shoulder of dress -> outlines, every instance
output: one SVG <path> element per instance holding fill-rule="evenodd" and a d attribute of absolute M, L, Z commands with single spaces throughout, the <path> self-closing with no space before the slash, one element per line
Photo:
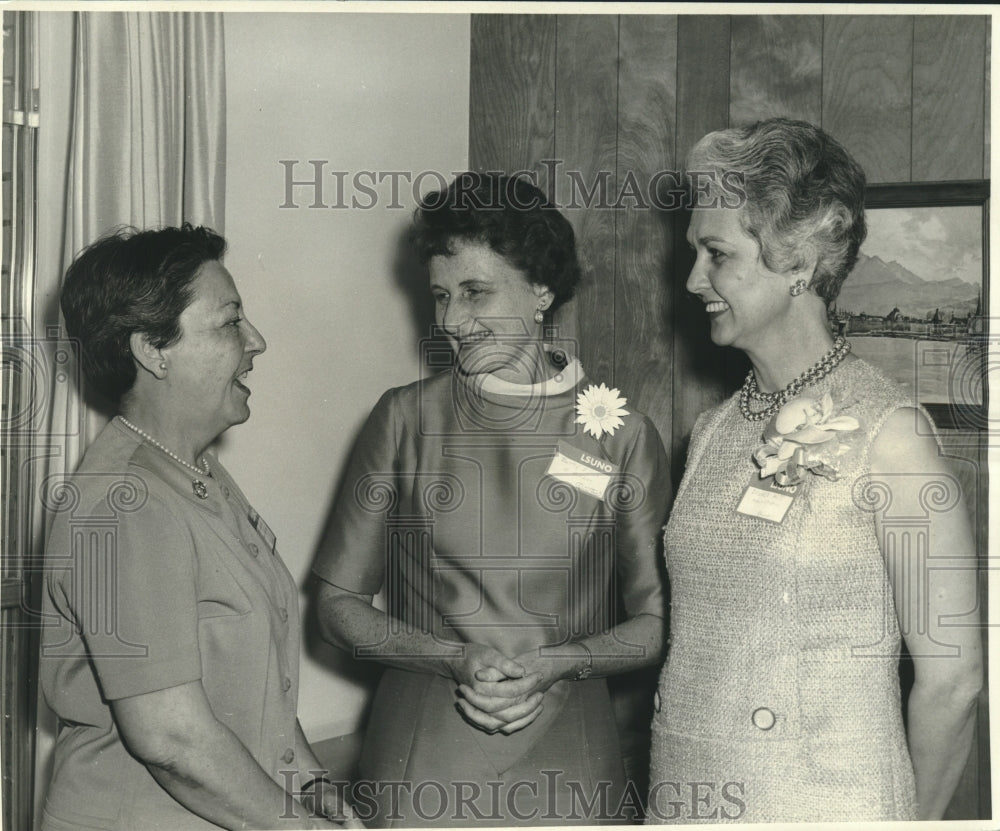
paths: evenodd
<path fill-rule="evenodd" d="M 852 373 L 845 378 L 834 392 L 835 405 L 839 397 L 841 404 L 845 405 L 845 413 L 856 412 L 871 425 L 882 421 L 895 410 L 908 407 L 917 409 L 918 403 L 900 385 L 886 376 L 876 367 L 861 358 L 852 364 Z"/>
<path fill-rule="evenodd" d="M 382 400 L 402 406 L 412 406 L 424 397 L 429 396 L 439 397 L 450 393 L 453 380 L 453 371 L 442 371 L 416 380 L 407 384 L 390 388 L 383 393 Z"/>

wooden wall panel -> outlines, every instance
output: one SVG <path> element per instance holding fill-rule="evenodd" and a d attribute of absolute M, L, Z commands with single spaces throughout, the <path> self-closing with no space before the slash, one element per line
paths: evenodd
<path fill-rule="evenodd" d="M 863 167 L 871 183 L 909 181 L 911 169 L 911 113 L 913 21 L 910 16 L 825 16 L 824 21 L 823 81 L 823 127 L 843 144 Z"/>
<path fill-rule="evenodd" d="M 687 293 L 685 283 L 694 260 L 685 239 L 687 217 L 679 212 L 672 219 L 672 238 L 677 241 L 671 266 L 673 301 L 675 312 L 672 436 L 664 438 L 670 447 L 675 484 L 679 482 L 686 454 L 686 444 L 698 414 L 723 400 L 725 355 L 709 338 L 709 323 L 702 306 Z M 682 17 L 678 17 L 676 157 L 681 168 L 689 150 L 707 132 L 728 127 L 729 101 L 730 18 L 721 16 Z"/>
<path fill-rule="evenodd" d="M 655 424 L 668 448 L 672 438 L 673 358 L 673 282 L 678 278 L 671 270 L 673 241 L 671 236 L 673 215 L 661 209 L 655 191 L 658 172 L 676 169 L 674 141 L 676 121 L 677 16 L 622 16 L 620 30 L 617 167 L 620 189 L 625 193 L 629 175 L 647 204 L 637 204 L 635 199 L 626 200 L 617 217 L 616 248 L 614 366 L 616 383 Z M 668 191 L 671 178 L 661 176 Z"/>
<path fill-rule="evenodd" d="M 819 16 L 769 15 L 765 16 L 734 16 L 732 20 L 730 100 L 729 121 L 734 125 L 779 116 L 804 120 L 819 124 L 822 118 L 822 74 L 823 21 Z"/>
<path fill-rule="evenodd" d="M 676 156 L 681 165 L 692 146 L 707 132 L 727 127 L 729 110 L 729 74 L 731 26 L 729 16 L 679 16 L 678 21 L 677 123 Z"/>
<path fill-rule="evenodd" d="M 917 181 L 982 178 L 983 173 L 986 36 L 987 18 L 978 16 L 917 16 L 914 20 L 913 73 L 913 140 L 912 180 Z"/>
<path fill-rule="evenodd" d="M 991 42 L 992 34 L 991 27 L 992 19 L 986 19 L 986 37 L 984 51 L 985 70 L 984 75 L 984 122 L 983 139 L 984 143 L 983 156 L 983 178 L 990 178 L 991 119 Z"/>
<path fill-rule="evenodd" d="M 584 278 L 574 303 L 578 327 L 573 333 L 569 313 L 560 325 L 561 334 L 575 334 L 584 368 L 595 382 L 614 383 L 615 238 L 616 211 L 608 206 L 617 196 L 616 168 L 618 17 L 609 15 L 565 15 L 558 18 L 557 59 L 557 102 L 555 158 L 563 162 L 557 178 L 556 199 L 575 229 Z M 590 206 L 582 189 L 590 190 L 603 181 L 604 189 Z"/>
<path fill-rule="evenodd" d="M 555 57 L 556 17 L 549 15 L 473 15 L 471 21 L 470 114 L 470 170 L 513 172 L 525 169 L 535 169 L 539 160 L 553 157 L 554 150 L 555 110 Z"/>

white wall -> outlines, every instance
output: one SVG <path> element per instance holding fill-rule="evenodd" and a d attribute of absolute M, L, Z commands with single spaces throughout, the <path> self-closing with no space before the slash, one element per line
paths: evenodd
<path fill-rule="evenodd" d="M 401 180 L 399 209 L 389 208 L 389 181 L 379 188 L 384 198 L 373 209 L 312 209 L 313 190 L 296 188 L 297 209 L 279 208 L 285 199 L 285 171 L 278 161 L 296 159 L 295 179 L 312 178 L 311 160 L 326 160 L 323 201 L 336 204 L 335 171 L 348 171 L 348 184 L 357 171 L 438 171 L 449 177 L 468 163 L 469 15 L 226 13 L 225 18 L 227 77 L 227 143 L 226 234 L 231 246 L 226 262 L 244 299 L 247 314 L 268 340 L 268 351 L 256 361 L 250 380 L 253 416 L 247 424 L 229 431 L 219 452 L 224 462 L 277 535 L 282 555 L 299 584 L 304 585 L 336 482 L 361 422 L 384 388 L 414 381 L 418 373 L 417 332 L 412 302 L 397 281 L 399 238 L 409 223 L 414 203 L 410 187 Z M 304 645 L 299 711 L 306 734 L 314 741 L 360 729 L 371 676 L 307 631 Z M 437 179 L 426 177 L 423 192 L 434 187 Z"/>

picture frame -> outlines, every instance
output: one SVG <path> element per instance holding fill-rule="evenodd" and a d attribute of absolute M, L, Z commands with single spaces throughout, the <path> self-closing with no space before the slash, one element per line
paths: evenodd
<path fill-rule="evenodd" d="M 868 233 L 855 266 L 828 312 L 833 334 L 843 334 L 851 341 L 853 352 L 878 367 L 928 411 L 939 429 L 985 430 L 988 404 L 987 375 L 987 347 L 989 335 L 989 180 L 972 180 L 929 183 L 870 184 L 865 199 Z"/>

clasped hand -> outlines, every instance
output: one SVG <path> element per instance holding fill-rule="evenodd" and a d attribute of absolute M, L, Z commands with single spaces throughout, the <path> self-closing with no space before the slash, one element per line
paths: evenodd
<path fill-rule="evenodd" d="M 542 711 L 544 694 L 558 678 L 550 663 L 541 659 L 536 649 L 511 659 L 491 647 L 475 643 L 465 645 L 464 656 L 453 667 L 453 675 L 459 686 L 457 706 L 467 721 L 485 732 L 511 734 L 525 727 L 536 719 Z"/>

